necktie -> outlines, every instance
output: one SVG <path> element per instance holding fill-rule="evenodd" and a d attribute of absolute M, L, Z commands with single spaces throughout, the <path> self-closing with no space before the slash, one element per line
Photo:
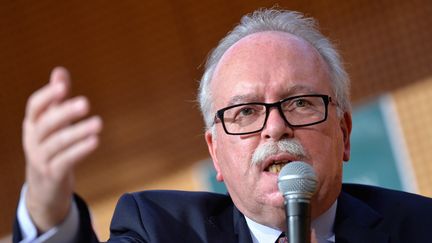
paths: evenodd
<path fill-rule="evenodd" d="M 284 232 L 282 232 L 278 239 L 277 239 L 275 243 L 288 243 L 288 240 Z"/>

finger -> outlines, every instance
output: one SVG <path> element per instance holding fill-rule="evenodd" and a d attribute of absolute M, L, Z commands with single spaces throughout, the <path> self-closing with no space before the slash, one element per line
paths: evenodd
<path fill-rule="evenodd" d="M 66 92 L 66 87 L 60 83 L 58 84 L 50 84 L 46 85 L 32 94 L 28 100 L 26 107 L 26 119 L 30 121 L 30 122 L 34 122 L 40 115 L 44 111 L 55 101 L 60 99 L 65 96 Z"/>
<path fill-rule="evenodd" d="M 97 135 L 101 131 L 102 127 L 102 122 L 99 116 L 94 116 L 87 119 L 63 129 L 49 136 L 41 146 L 41 150 L 45 152 L 46 157 L 48 161 L 57 154 L 71 146 L 76 143 L 92 135 Z"/>
<path fill-rule="evenodd" d="M 312 229 L 311 232 L 311 243 L 318 243 L 317 237 L 316 236 L 315 229 Z"/>
<path fill-rule="evenodd" d="M 41 89 L 35 92 L 30 98 L 27 105 L 26 111 L 26 115 L 33 121 L 37 119 L 38 115 L 48 107 L 52 103 L 62 99 L 67 95 L 69 89 L 70 83 L 70 77 L 69 73 L 65 68 L 61 67 L 55 67 L 51 73 L 50 78 L 50 82 Z"/>
<path fill-rule="evenodd" d="M 63 67 L 59 66 L 53 69 L 50 76 L 50 84 L 57 85 L 57 84 L 62 85 L 67 89 L 65 90 L 69 90 L 70 85 L 71 81 L 70 75 L 67 69 Z"/>
<path fill-rule="evenodd" d="M 88 102 L 86 98 L 81 96 L 70 99 L 58 105 L 50 107 L 40 118 L 37 122 L 36 126 L 37 132 L 37 137 L 39 142 L 41 142 L 53 132 L 85 116 L 89 111 L 89 106 Z"/>
<path fill-rule="evenodd" d="M 97 135 L 93 135 L 86 138 L 74 144 L 65 150 L 55 156 L 51 161 L 51 165 L 53 169 L 52 171 L 56 171 L 57 175 L 60 179 L 65 177 L 67 174 L 71 173 L 75 165 L 85 157 L 96 149 L 99 143 L 99 139 Z"/>

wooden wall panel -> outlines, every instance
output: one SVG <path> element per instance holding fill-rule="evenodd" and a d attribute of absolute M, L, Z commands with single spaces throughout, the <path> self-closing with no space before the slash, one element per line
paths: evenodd
<path fill-rule="evenodd" d="M 208 52 L 243 15 L 259 7 L 272 7 L 276 1 L 241 0 L 181 1 L 174 0 L 156 1 L 133 1 L 109 2 L 100 0 L 87 2 L 50 0 L 34 2 L 20 1 L 3 1 L 0 6 L 0 105 L 2 113 L 0 121 L 0 174 L 1 193 L 0 208 L 0 236 L 9 233 L 17 200 L 24 176 L 24 160 L 20 142 L 22 117 L 27 97 L 47 81 L 50 70 L 57 65 L 63 65 L 70 69 L 74 78 L 73 95 L 84 94 L 89 97 L 95 114 L 100 114 L 105 121 L 101 148 L 77 168 L 77 191 L 87 199 L 91 206 L 97 205 L 124 192 L 148 185 L 181 170 L 208 156 L 202 135 L 202 121 L 194 100 L 204 60 Z M 301 11 L 318 19 L 324 32 L 338 43 L 353 80 L 353 100 L 357 102 L 380 92 L 404 86 L 431 74 L 432 52 L 432 6 L 429 0 L 395 1 L 353 1 L 327 0 L 311 1 L 296 0 L 279 3 L 279 6 Z"/>

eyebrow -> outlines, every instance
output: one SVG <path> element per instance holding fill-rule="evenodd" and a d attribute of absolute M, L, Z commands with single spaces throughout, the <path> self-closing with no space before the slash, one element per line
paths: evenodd
<path fill-rule="evenodd" d="M 291 87 L 290 87 L 288 92 L 284 93 L 285 94 L 281 97 L 278 98 L 283 99 L 292 96 L 304 94 L 311 94 L 320 93 L 316 91 L 307 86 L 301 85 L 295 85 Z M 229 101 L 227 105 L 228 106 L 244 103 L 257 102 L 259 102 L 259 96 L 252 94 L 247 94 L 245 95 L 236 95 L 232 97 Z"/>
<path fill-rule="evenodd" d="M 229 101 L 227 105 L 229 106 L 238 104 L 251 102 L 253 101 L 257 101 L 257 96 L 255 95 L 237 95 L 233 97 L 229 100 Z"/>

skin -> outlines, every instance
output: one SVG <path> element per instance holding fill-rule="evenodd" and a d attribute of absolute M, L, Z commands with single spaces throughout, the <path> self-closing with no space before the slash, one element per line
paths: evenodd
<path fill-rule="evenodd" d="M 335 201 L 341 190 L 342 164 L 349 159 L 350 151 L 351 114 L 345 112 L 341 117 L 337 117 L 337 105 L 330 103 L 328 117 L 325 122 L 308 127 L 292 128 L 286 125 L 276 109 L 271 110 L 267 123 L 263 131 L 251 135 L 239 136 L 226 135 L 220 122 L 216 124 L 215 134 L 206 131 L 205 137 L 217 174 L 217 179 L 225 183 L 234 203 L 244 215 L 259 223 L 281 230 L 286 228 L 283 198 L 277 187 L 277 174 L 264 171 L 265 165 L 251 166 L 250 161 L 254 150 L 261 144 L 288 138 L 296 138 L 303 146 L 307 155 L 303 160 L 313 167 L 317 175 L 319 183 L 317 192 L 312 199 L 312 219 L 324 213 Z M 256 101 L 271 103 L 293 95 L 318 93 L 334 97 L 327 65 L 317 51 L 305 41 L 287 33 L 269 31 L 250 35 L 240 40 L 227 51 L 219 62 L 212 79 L 211 88 L 215 111 L 229 105 Z M 272 160 L 291 160 L 300 159 L 288 154 L 280 154 L 269 159 L 265 164 Z"/>
<path fill-rule="evenodd" d="M 26 195 L 26 204 L 32 219 L 40 233 L 45 232 L 62 222 L 69 213 L 74 185 L 74 167 L 88 155 L 97 148 L 99 139 L 98 135 L 102 127 L 102 121 L 98 116 L 86 117 L 89 112 L 90 106 L 86 98 L 81 96 L 67 99 L 70 83 L 70 77 L 66 68 L 58 67 L 52 71 L 49 83 L 32 94 L 27 103 L 25 117 L 23 123 L 23 144 L 26 161 L 26 181 L 28 188 Z"/>

